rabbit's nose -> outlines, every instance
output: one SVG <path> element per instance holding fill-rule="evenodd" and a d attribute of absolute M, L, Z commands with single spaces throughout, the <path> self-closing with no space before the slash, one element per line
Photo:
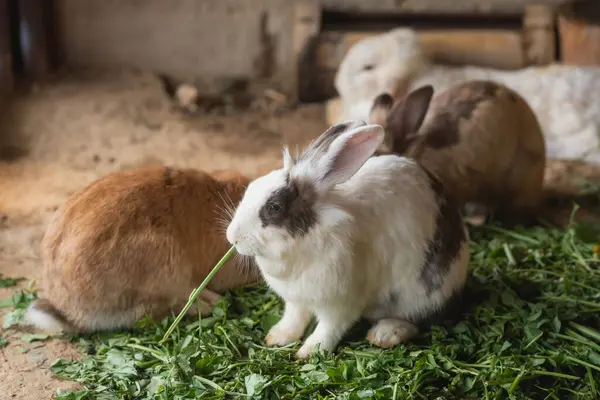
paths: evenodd
<path fill-rule="evenodd" d="M 235 246 L 238 242 L 237 237 L 237 235 L 235 235 L 235 232 L 231 225 L 227 228 L 226 233 L 226 237 L 229 243 Z"/>

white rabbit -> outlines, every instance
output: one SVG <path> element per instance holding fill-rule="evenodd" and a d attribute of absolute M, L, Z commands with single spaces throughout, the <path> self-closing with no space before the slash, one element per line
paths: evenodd
<path fill-rule="evenodd" d="M 414 30 L 406 28 L 397 28 L 385 33 L 360 40 L 350 49 L 342 61 L 335 78 L 335 85 L 342 103 L 341 120 L 368 118 L 370 108 L 376 96 L 386 91 L 400 98 L 419 87 L 430 84 L 438 91 L 467 80 L 492 80 L 504 84 L 521 95 L 533 109 L 540 122 L 545 138 L 548 157 L 556 159 L 581 159 L 600 165 L 600 68 L 554 65 L 543 67 L 529 67 L 514 71 L 507 71 L 471 66 L 446 66 L 433 64 L 424 53 Z"/>
<path fill-rule="evenodd" d="M 324 350 L 333 350 L 346 332 L 362 316 L 375 322 L 367 337 L 374 345 L 392 347 L 416 335 L 420 324 L 443 310 L 464 286 L 469 259 L 468 234 L 457 205 L 445 192 L 441 182 L 411 159 L 393 155 L 371 157 L 385 136 L 382 127 L 357 120 L 332 126 L 295 159 L 284 149 L 284 167 L 257 179 L 249 185 L 227 230 L 227 238 L 241 254 L 254 257 L 267 283 L 285 302 L 284 316 L 269 332 L 266 339 L 268 345 L 286 345 L 302 338 L 313 314 L 317 316 L 318 325 L 295 356 L 306 359 L 317 344 Z"/>

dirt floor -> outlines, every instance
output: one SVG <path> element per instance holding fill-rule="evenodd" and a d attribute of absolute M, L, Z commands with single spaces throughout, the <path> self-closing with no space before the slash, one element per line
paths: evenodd
<path fill-rule="evenodd" d="M 39 244 L 50 216 L 69 195 L 100 176 L 112 171 L 159 162 L 208 170 L 232 168 L 249 175 L 280 164 L 281 142 L 299 146 L 325 129 L 324 109 L 317 104 L 277 114 L 253 111 L 226 116 L 209 115 L 193 116 L 178 110 L 163 89 L 162 82 L 154 75 L 131 72 L 87 73 L 58 78 L 16 98 L 2 113 L 0 123 L 0 272 L 6 277 L 23 277 L 35 281 L 40 275 Z M 48 368 L 55 359 L 79 357 L 74 346 L 65 341 L 57 340 L 27 344 L 20 340 L 21 332 L 0 330 L 0 335 L 9 339 L 9 346 L 0 349 L 0 399 L 49 399 L 57 390 L 77 387 L 74 383 L 57 381 Z M 14 289 L 0 289 L 0 300 L 10 296 Z"/>

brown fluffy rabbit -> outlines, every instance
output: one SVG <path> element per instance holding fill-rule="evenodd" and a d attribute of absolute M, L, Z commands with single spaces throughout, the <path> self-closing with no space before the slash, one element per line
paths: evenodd
<path fill-rule="evenodd" d="M 160 166 L 151 166 L 106 175 L 72 196 L 56 211 L 42 241 L 44 268 L 42 281 L 43 297 L 32 304 L 27 312 L 27 322 L 44 330 L 86 332 L 132 327 L 135 321 L 148 314 L 157 319 L 180 311 L 194 288 L 198 286 L 229 248 L 220 220 L 225 210 L 241 200 L 249 179 L 235 172 L 221 170 L 211 175 L 201 171 Z M 200 295 L 202 315 L 208 313 L 220 297 L 219 292 L 259 280 L 259 271 L 252 265 L 243 270 L 233 257 L 223 267 Z"/>
<path fill-rule="evenodd" d="M 441 178 L 445 185 L 462 205 L 478 205 L 488 211 L 494 211 L 504 218 L 519 219 L 529 216 L 540 205 L 546 158 L 545 142 L 538 120 L 529 106 L 517 93 L 503 85 L 489 81 L 477 80 L 458 84 L 433 96 L 434 92 L 432 85 L 420 87 L 395 103 L 389 94 L 381 94 L 375 100 L 371 109 L 370 122 L 382 125 L 386 130 L 386 139 L 379 153 L 394 153 L 416 158 L 422 165 Z"/>

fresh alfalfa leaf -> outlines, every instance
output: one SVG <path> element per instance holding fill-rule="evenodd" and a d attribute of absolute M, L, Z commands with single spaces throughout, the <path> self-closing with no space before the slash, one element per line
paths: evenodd
<path fill-rule="evenodd" d="M 132 377 L 137 375 L 134 359 L 127 354 L 119 350 L 115 349 L 110 349 L 106 354 L 106 362 L 114 374 L 121 377 Z"/>
<path fill-rule="evenodd" d="M 264 332 L 267 332 L 280 320 L 281 316 L 270 313 L 265 315 L 261 318 L 260 323 L 261 327 Z"/>
<path fill-rule="evenodd" d="M 151 378 L 150 382 L 146 388 L 147 391 L 152 395 L 163 392 L 165 389 L 165 380 L 164 376 L 156 375 Z"/>
<path fill-rule="evenodd" d="M 470 333 L 470 329 L 466 323 L 464 322 L 458 322 L 452 329 L 452 331 L 457 334 L 462 334 L 460 333 L 466 334 Z"/>
<path fill-rule="evenodd" d="M 21 340 L 25 343 L 31 343 L 37 341 L 41 341 L 45 340 L 49 338 L 49 335 L 45 334 L 25 334 L 21 336 Z"/>
<path fill-rule="evenodd" d="M 501 294 L 502 303 L 507 306 L 515 307 L 519 307 L 520 300 L 514 296 L 514 295 L 511 290 L 504 290 Z"/>
<path fill-rule="evenodd" d="M 434 356 L 431 352 L 428 352 L 426 357 L 427 361 L 428 368 L 431 369 L 439 368 Z"/>
<path fill-rule="evenodd" d="M 112 348 L 117 347 L 122 347 L 126 346 L 128 340 L 127 336 L 123 335 L 120 335 L 116 337 L 110 337 L 108 340 L 108 347 Z M 103 332 L 102 334 L 101 332 L 101 336 L 111 334 L 107 332 Z"/>
<path fill-rule="evenodd" d="M 227 310 L 226 306 L 224 302 L 221 301 L 215 305 L 212 310 L 212 316 L 218 319 L 222 319 L 226 317 Z"/>
<path fill-rule="evenodd" d="M 96 367 L 97 363 L 94 362 L 87 357 L 82 360 L 84 363 L 77 362 L 58 359 L 53 362 L 50 367 L 51 372 L 60 377 L 79 377 L 85 375 L 85 371 L 89 371 Z M 89 361 L 86 363 L 86 359 Z"/>
<path fill-rule="evenodd" d="M 463 393 L 467 393 L 474 387 L 476 382 L 476 378 L 471 376 L 461 376 L 459 380 L 457 385 Z"/>
<path fill-rule="evenodd" d="M 348 362 L 343 362 L 341 365 L 329 367 L 326 371 L 327 374 L 333 382 L 342 382 L 348 380 L 349 372 L 349 367 Z"/>
<path fill-rule="evenodd" d="M 195 368 L 196 374 L 201 374 L 208 373 L 211 371 L 212 367 L 211 367 L 214 362 L 214 358 L 205 357 L 197 360 L 195 364 Z"/>
<path fill-rule="evenodd" d="M 8 340 L 6 338 L 2 337 L 0 337 L 0 348 L 4 347 L 8 345 Z"/>
<path fill-rule="evenodd" d="M 15 310 L 5 313 L 4 316 L 3 328 L 6 329 L 10 328 L 16 325 L 17 325 L 23 321 L 25 313 L 26 313 L 26 309 L 15 309 Z"/>
<path fill-rule="evenodd" d="M 554 316 L 553 320 L 552 321 L 552 327 L 555 333 L 559 333 L 562 325 L 560 319 L 559 320 L 558 316 Z"/>
<path fill-rule="evenodd" d="M 546 361 L 546 359 L 542 358 L 535 357 L 530 359 L 532 365 L 535 366 L 539 366 L 543 365 Z"/>
<path fill-rule="evenodd" d="M 66 365 L 68 365 L 68 361 L 63 360 L 61 359 L 57 359 L 51 364 L 50 369 L 52 373 L 58 374 L 62 373 L 64 370 Z"/>
<path fill-rule="evenodd" d="M 180 371 L 184 373 L 186 375 L 190 376 L 194 373 L 190 364 L 190 358 L 182 354 L 179 354 L 176 359 L 177 361 L 177 366 L 179 367 Z"/>
<path fill-rule="evenodd" d="M 257 395 L 261 393 L 266 383 L 268 383 L 268 379 L 262 375 L 254 373 L 246 376 L 245 381 L 246 394 L 250 397 Z"/>
<path fill-rule="evenodd" d="M 366 390 L 360 390 L 356 392 L 356 397 L 359 399 L 369 399 L 378 398 L 376 397 L 376 393 L 374 390 L 368 389 L 364 389 Z"/>
<path fill-rule="evenodd" d="M 314 369 L 316 370 L 309 371 L 302 374 L 301 375 L 302 377 L 308 385 L 326 382 L 330 380 L 330 376 L 325 372 L 321 371 Z"/>
<path fill-rule="evenodd" d="M 300 371 L 304 372 L 311 371 L 317 368 L 317 365 L 308 363 L 303 365 L 299 368 L 299 372 Z"/>
<path fill-rule="evenodd" d="M 415 358 L 420 357 L 423 352 L 423 350 L 417 350 L 409 353 L 409 357 L 411 358 Z"/>
<path fill-rule="evenodd" d="M 538 307 L 534 307 L 532 311 L 534 311 L 526 316 L 526 321 L 531 322 L 538 320 L 542 315 L 542 309 L 541 309 Z"/>
<path fill-rule="evenodd" d="M 505 340 L 500 348 L 499 347 L 498 354 L 500 354 L 511 347 L 512 347 L 512 343 L 506 340 Z"/>
<path fill-rule="evenodd" d="M 62 400 L 86 400 L 91 398 L 90 395 L 90 391 L 88 390 L 70 391 L 63 391 L 59 389 L 57 391 L 57 399 Z"/>
<path fill-rule="evenodd" d="M 192 335 L 187 335 L 180 345 L 180 349 L 184 349 L 186 348 L 193 342 L 194 338 Z"/>
<path fill-rule="evenodd" d="M 28 308 L 31 303 L 37 298 L 36 292 L 28 292 L 20 290 L 13 294 L 12 299 L 11 297 L 12 303 L 12 307 L 19 309 L 24 309 Z"/>
<path fill-rule="evenodd" d="M 25 279 L 26 278 L 19 277 L 21 278 L 10 278 L 4 277 L 0 272 L 0 288 L 8 288 L 16 286 L 18 282 L 19 282 Z"/>
<path fill-rule="evenodd" d="M 94 398 L 94 400 L 114 400 L 114 396 L 110 393 L 106 393 L 104 392 L 108 389 L 107 388 L 103 388 L 100 386 L 98 387 L 96 387 L 95 390 L 96 392 L 100 392 Z"/>
<path fill-rule="evenodd" d="M 591 350 L 589 350 L 588 353 L 588 359 L 594 364 L 600 366 L 600 354 L 595 351 Z"/>

